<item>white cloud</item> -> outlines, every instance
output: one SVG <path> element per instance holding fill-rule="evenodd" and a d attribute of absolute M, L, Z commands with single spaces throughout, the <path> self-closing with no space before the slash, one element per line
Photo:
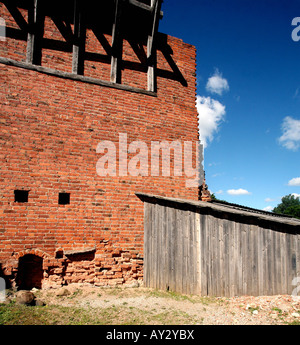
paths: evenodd
<path fill-rule="evenodd" d="M 296 151 L 300 146 L 300 120 L 295 119 L 291 117 L 288 116 L 284 118 L 284 119 L 281 127 L 283 132 L 282 136 L 279 139 L 279 143 L 287 149 Z"/>
<path fill-rule="evenodd" d="M 297 177 L 292 179 L 288 182 L 289 187 L 290 186 L 300 186 L 300 177 Z"/>
<path fill-rule="evenodd" d="M 272 212 L 272 211 L 274 207 L 270 206 L 268 206 L 262 209 L 265 211 Z"/>
<path fill-rule="evenodd" d="M 197 97 L 196 104 L 199 116 L 199 123 L 200 139 L 205 149 L 207 147 L 208 143 L 212 141 L 214 137 L 214 134 L 218 131 L 220 124 L 224 119 L 226 113 L 225 110 L 225 106 L 220 103 L 220 102 L 209 97 L 203 97 L 198 95 Z"/>
<path fill-rule="evenodd" d="M 212 93 L 215 93 L 219 95 L 222 95 L 224 91 L 228 91 L 229 90 L 229 86 L 228 81 L 224 78 L 223 78 L 221 73 L 220 73 L 217 68 L 213 76 L 209 78 L 207 83 L 206 86 L 206 90 Z"/>
<path fill-rule="evenodd" d="M 267 198 L 266 197 L 265 202 L 272 202 L 276 200 L 271 198 Z"/>
<path fill-rule="evenodd" d="M 224 174 L 224 172 L 220 173 L 216 173 L 212 175 L 213 178 L 221 176 L 225 175 Z"/>
<path fill-rule="evenodd" d="M 215 194 L 219 195 L 217 194 L 223 194 L 223 190 L 219 190 L 214 193 Z"/>
<path fill-rule="evenodd" d="M 251 193 L 244 189 L 240 189 L 242 188 L 238 189 L 235 189 L 237 190 L 233 189 L 227 190 L 227 193 L 230 195 L 250 195 Z"/>
<path fill-rule="evenodd" d="M 300 194 L 294 193 L 291 194 L 296 198 L 300 198 Z"/>

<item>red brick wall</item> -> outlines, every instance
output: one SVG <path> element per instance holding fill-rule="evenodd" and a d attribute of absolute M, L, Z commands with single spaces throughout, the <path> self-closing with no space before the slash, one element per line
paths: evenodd
<path fill-rule="evenodd" d="M 159 71 L 157 97 L 115 89 L 57 77 L 21 68 L 0 64 L 1 91 L 0 96 L 1 111 L 0 194 L 0 263 L 5 274 L 15 278 L 19 258 L 29 253 L 43 257 L 44 286 L 83 281 L 100 285 L 114 283 L 122 283 L 134 279 L 142 279 L 143 239 L 143 204 L 134 192 L 142 192 L 174 197 L 197 199 L 198 188 L 185 188 L 186 177 L 140 177 L 101 177 L 97 175 L 96 164 L 101 155 L 96 153 L 97 144 L 104 139 L 118 143 L 120 133 L 128 133 L 128 144 L 135 140 L 145 141 L 150 149 L 150 141 L 175 140 L 198 141 L 197 113 L 195 108 L 196 78 L 195 48 L 179 39 L 168 36 L 167 42 L 173 52 L 171 57 L 185 79 L 187 86 L 171 77 L 173 71 L 162 53 L 158 51 L 158 67 Z M 64 71 L 71 71 L 71 53 L 45 50 L 43 54 L 42 65 Z M 0 56 L 25 62 L 26 41 L 7 38 L 5 42 L 0 42 Z M 85 61 L 85 75 L 108 80 L 110 64 Z M 147 73 L 128 70 L 123 73 L 123 84 L 146 89 Z M 73 255 L 66 256 L 64 251 L 95 247 L 95 251 L 75 261 Z M 14 193 L 16 189 L 30 190 L 28 203 L 14 203 Z M 17 27 L 4 5 L 0 4 L 1 17 L 5 18 L 7 27 Z M 87 51 L 94 52 L 98 44 L 92 32 L 87 31 Z M 128 42 L 124 42 L 124 59 L 138 62 Z M 58 192 L 70 192 L 70 205 L 58 205 Z M 45 32 L 47 37 L 59 35 L 48 18 Z M 62 257 L 55 254 L 60 248 L 63 252 Z"/>

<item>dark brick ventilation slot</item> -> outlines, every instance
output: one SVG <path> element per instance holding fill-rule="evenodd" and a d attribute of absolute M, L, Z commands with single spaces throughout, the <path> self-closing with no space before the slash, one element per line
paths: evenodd
<path fill-rule="evenodd" d="M 70 193 L 59 193 L 58 203 L 61 205 L 65 205 L 70 204 Z"/>
<path fill-rule="evenodd" d="M 14 200 L 15 202 L 24 203 L 28 202 L 28 197 L 29 191 L 21 190 L 14 190 L 14 194 L 15 198 Z"/>

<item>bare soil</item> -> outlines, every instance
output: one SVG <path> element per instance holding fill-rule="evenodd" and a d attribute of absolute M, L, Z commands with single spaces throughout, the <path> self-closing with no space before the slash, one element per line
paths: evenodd
<path fill-rule="evenodd" d="M 56 306 L 81 309 L 93 313 L 102 312 L 103 317 L 107 320 L 106 324 L 151 324 L 212 325 L 261 325 L 300 324 L 300 298 L 288 295 L 266 296 L 255 297 L 249 296 L 226 298 L 190 296 L 140 287 L 136 288 L 102 288 L 90 286 L 83 286 L 75 284 L 60 289 L 40 290 L 34 292 L 36 296 L 45 302 L 47 306 Z"/>

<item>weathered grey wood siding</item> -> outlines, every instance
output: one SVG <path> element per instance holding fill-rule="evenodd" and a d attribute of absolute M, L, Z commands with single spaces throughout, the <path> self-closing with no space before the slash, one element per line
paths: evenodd
<path fill-rule="evenodd" d="M 206 206 L 202 203 L 175 201 L 171 199 L 163 198 L 157 199 L 153 198 L 145 200 L 144 285 L 148 287 L 179 292 L 189 294 L 197 294 L 215 296 L 264 295 L 291 294 L 295 288 L 292 284 L 293 279 L 300 276 L 300 222 L 275 218 L 229 210 L 224 207 Z"/>
<path fill-rule="evenodd" d="M 261 295 L 292 294 L 293 288 L 292 279 L 300 275 L 300 235 L 296 233 L 290 233 L 259 226 L 226 219 L 222 219 L 206 214 L 198 214 L 200 221 L 201 284 L 201 295 L 227 296 L 250 295 L 256 296 Z"/>
<path fill-rule="evenodd" d="M 200 290 L 199 269 L 200 269 L 199 242 L 199 227 L 197 227 L 195 214 L 188 210 L 183 210 L 157 204 L 145 203 L 145 207 L 144 262 L 144 286 L 153 288 L 174 291 L 187 294 L 199 294 Z"/>

